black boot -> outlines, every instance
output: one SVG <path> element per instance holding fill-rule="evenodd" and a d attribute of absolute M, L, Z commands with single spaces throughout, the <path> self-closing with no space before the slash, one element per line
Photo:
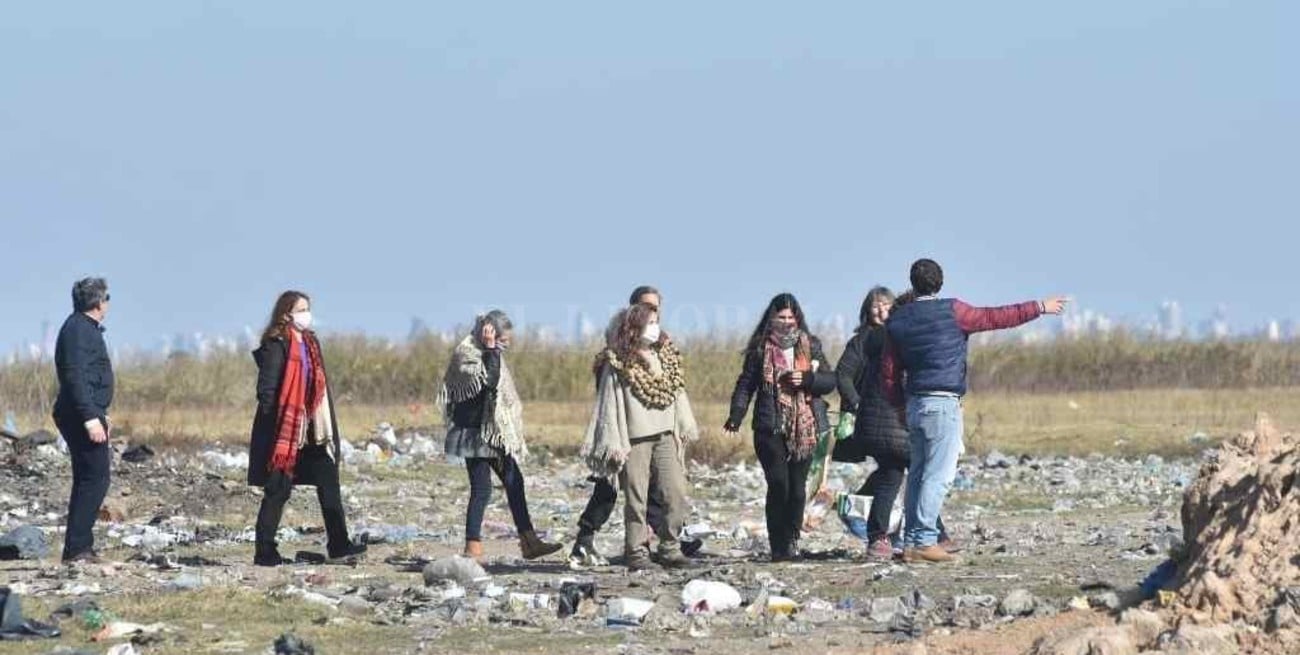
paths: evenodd
<path fill-rule="evenodd" d="M 272 567 L 279 566 L 288 562 L 278 552 L 276 544 L 273 542 L 268 543 L 258 542 L 255 546 L 255 551 L 254 564 L 258 566 Z"/>
<path fill-rule="evenodd" d="M 349 542 L 341 548 L 328 547 L 329 563 L 341 563 L 350 561 L 360 557 L 366 553 L 368 549 L 367 545 Z"/>

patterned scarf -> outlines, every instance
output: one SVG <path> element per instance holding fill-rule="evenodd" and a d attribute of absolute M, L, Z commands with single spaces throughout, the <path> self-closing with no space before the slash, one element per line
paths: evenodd
<path fill-rule="evenodd" d="M 528 452 L 523 434 L 522 401 L 518 393 L 510 370 L 503 354 L 495 401 L 486 404 L 480 436 L 487 445 L 519 460 Z M 462 340 L 454 349 L 438 397 L 438 404 L 444 409 L 444 421 L 450 428 L 452 408 L 456 404 L 472 400 L 485 390 L 488 373 L 483 361 L 483 348 L 472 335 Z"/>
<path fill-rule="evenodd" d="M 281 471 L 292 477 L 301 446 L 307 441 L 309 418 L 316 415 L 326 397 L 326 381 L 321 359 L 319 342 L 311 334 L 306 337 L 297 331 L 291 329 L 286 331 L 288 339 L 288 358 L 280 388 L 276 437 L 269 465 L 270 471 Z M 301 346 L 305 340 L 312 376 L 310 383 L 305 377 Z M 318 432 L 332 428 L 318 425 Z M 308 397 L 309 386 L 312 393 Z"/>
<path fill-rule="evenodd" d="M 795 332 L 783 338 L 772 332 L 764 345 L 763 374 L 765 380 L 775 388 L 778 418 L 784 431 L 789 459 L 793 461 L 802 461 L 810 458 L 817 444 L 817 422 L 812 406 L 812 396 L 802 389 L 791 390 L 778 383 L 778 378 L 784 373 L 790 371 L 802 371 L 805 376 L 812 374 L 811 357 L 811 342 L 807 335 L 801 332 Z M 785 353 L 786 343 L 794 346 L 794 362 L 787 361 Z"/>

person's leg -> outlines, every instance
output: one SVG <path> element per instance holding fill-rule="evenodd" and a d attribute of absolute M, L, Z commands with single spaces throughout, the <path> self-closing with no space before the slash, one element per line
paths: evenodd
<path fill-rule="evenodd" d="M 470 496 L 466 514 L 465 535 L 467 553 L 474 546 L 481 548 L 481 532 L 483 518 L 492 493 L 491 469 L 488 458 L 466 458 L 465 462 L 470 486 Z"/>
<path fill-rule="evenodd" d="M 785 505 L 790 495 L 789 468 L 786 461 L 786 448 L 783 439 L 770 433 L 754 433 L 754 444 L 757 457 L 763 469 L 767 488 L 765 510 L 770 546 L 774 558 L 781 559 L 788 557 L 787 509 Z"/>
<path fill-rule="evenodd" d="M 313 478 L 317 481 L 316 493 L 320 506 L 327 536 L 327 551 L 332 558 L 347 554 L 352 545 L 346 522 L 344 506 L 342 501 L 338 471 L 333 461 L 326 456 L 319 456 L 299 463 L 313 468 Z"/>
<path fill-rule="evenodd" d="M 798 544 L 803 526 L 807 495 L 806 484 L 812 462 L 811 458 L 800 461 L 787 461 L 789 483 L 786 504 L 786 540 L 788 552 L 792 555 L 798 555 Z"/>
<path fill-rule="evenodd" d="M 662 488 L 652 480 L 650 488 L 646 511 L 647 523 L 651 532 L 655 534 L 660 534 L 667 527 L 666 502 L 663 497 Z M 666 440 L 672 440 L 671 434 L 662 438 Z M 677 534 L 673 533 L 675 539 Z"/>
<path fill-rule="evenodd" d="M 935 545 L 939 537 L 938 520 L 947 494 L 955 477 L 958 459 L 961 448 L 963 426 L 959 398 L 942 396 L 926 398 L 917 418 L 926 435 L 923 456 L 926 463 L 923 471 L 917 476 L 914 457 L 912 474 L 919 478 L 916 516 L 917 522 L 915 533 L 912 526 L 908 526 L 908 535 L 915 535 L 910 540 L 912 547 L 921 548 Z"/>
<path fill-rule="evenodd" d="M 68 446 L 72 466 L 73 482 L 68 505 L 68 513 L 64 547 L 62 557 L 66 559 L 88 552 L 93 552 L 94 545 L 93 528 L 110 483 L 111 454 L 107 443 L 93 444 L 83 424 L 74 419 L 57 421 L 57 425 Z"/>
<path fill-rule="evenodd" d="M 508 455 L 491 460 L 493 470 L 501 481 L 506 493 L 508 505 L 517 531 L 521 534 L 534 531 L 527 505 L 523 474 L 513 457 Z"/>
<path fill-rule="evenodd" d="M 586 506 L 579 519 L 579 534 L 592 535 L 600 530 L 609 519 L 612 514 L 617 502 L 617 491 L 613 484 L 605 477 L 595 477 L 592 494 Z"/>
<path fill-rule="evenodd" d="M 660 498 L 659 525 L 651 524 L 662 544 L 675 544 L 683 526 L 686 512 L 686 488 L 685 475 L 679 453 L 680 445 L 673 435 L 664 435 L 655 445 L 652 455 L 652 467 L 650 493 L 650 499 Z"/>
<path fill-rule="evenodd" d="M 927 432 L 920 422 L 920 407 L 923 397 L 913 396 L 908 399 L 907 406 L 909 441 L 911 448 L 908 472 L 906 476 L 904 506 L 904 548 L 912 548 L 919 547 L 921 531 L 918 513 L 921 482 L 927 467 L 926 457 Z"/>
<path fill-rule="evenodd" d="M 594 543 L 594 536 L 609 519 L 616 505 L 617 499 L 617 491 L 613 484 L 606 477 L 594 476 L 590 479 L 595 483 L 591 496 L 579 519 L 578 531 L 569 557 L 580 562 L 598 565 L 605 561 L 596 550 Z"/>
<path fill-rule="evenodd" d="M 889 532 L 893 507 L 905 477 L 906 466 L 902 459 L 888 457 L 877 457 L 878 467 L 868 479 L 864 486 L 868 495 L 873 498 L 867 522 L 869 539 L 874 540 L 886 537 Z"/>
<path fill-rule="evenodd" d="M 636 564 L 643 565 L 642 561 L 647 555 L 642 547 L 645 541 L 647 528 L 645 514 L 648 499 L 654 442 L 645 440 L 638 441 L 634 440 L 623 470 L 620 476 L 624 498 L 624 518 L 625 524 L 624 553 L 631 564 L 635 556 Z"/>
<path fill-rule="evenodd" d="M 274 565 L 279 563 L 276 538 L 282 518 L 283 510 L 292 493 L 292 479 L 281 471 L 272 471 L 263 487 L 263 496 L 256 521 L 255 536 L 255 562 Z"/>
<path fill-rule="evenodd" d="M 561 544 L 544 542 L 536 533 L 527 506 L 524 475 L 513 456 L 505 455 L 490 460 L 492 467 L 504 486 L 511 515 L 519 535 L 521 554 L 525 559 L 532 560 L 556 552 L 562 548 Z"/>

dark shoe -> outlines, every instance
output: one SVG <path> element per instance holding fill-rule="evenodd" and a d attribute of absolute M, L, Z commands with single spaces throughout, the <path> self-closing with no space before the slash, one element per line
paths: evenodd
<path fill-rule="evenodd" d="M 868 546 L 866 552 L 868 559 L 875 560 L 890 560 L 893 556 L 893 549 L 888 537 L 880 537 L 871 541 Z"/>
<path fill-rule="evenodd" d="M 635 551 L 626 554 L 625 559 L 625 566 L 629 572 L 633 572 L 647 570 L 653 568 L 654 564 L 646 551 L 638 547 Z"/>
<path fill-rule="evenodd" d="M 789 562 L 793 560 L 792 555 L 786 551 L 773 551 L 771 554 L 771 563 Z"/>
<path fill-rule="evenodd" d="M 89 564 L 101 564 L 105 561 L 100 557 L 98 553 L 92 549 L 79 552 L 70 556 L 64 556 L 61 561 L 66 564 L 80 563 Z"/>
<path fill-rule="evenodd" d="M 656 562 L 662 567 L 666 569 L 684 569 L 693 568 L 694 564 L 692 560 L 681 552 L 681 547 L 674 543 L 661 544 L 658 549 Z"/>
<path fill-rule="evenodd" d="M 331 549 L 326 563 L 349 563 L 361 557 L 367 552 L 368 548 L 365 544 L 350 543 L 342 549 L 337 551 Z"/>
<path fill-rule="evenodd" d="M 257 546 L 255 551 L 254 566 L 275 567 L 289 562 L 278 553 L 277 547 L 273 546 Z"/>
<path fill-rule="evenodd" d="M 595 549 L 593 535 L 580 533 L 577 538 L 569 556 L 569 564 L 574 569 L 599 566 L 608 566 L 608 561 Z"/>
<path fill-rule="evenodd" d="M 940 535 L 937 545 L 948 553 L 953 554 L 961 552 L 962 546 L 945 533 Z"/>
<path fill-rule="evenodd" d="M 681 548 L 680 547 L 681 553 L 687 557 L 695 557 L 701 550 L 703 546 L 703 539 L 695 539 L 693 540 L 680 542 Z"/>
<path fill-rule="evenodd" d="M 521 554 L 525 560 L 533 560 L 556 552 L 562 550 L 562 544 L 556 543 L 545 542 L 532 531 L 528 531 L 520 534 L 520 544 Z"/>

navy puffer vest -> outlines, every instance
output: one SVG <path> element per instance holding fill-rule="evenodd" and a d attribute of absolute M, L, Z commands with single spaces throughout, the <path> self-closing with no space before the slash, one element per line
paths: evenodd
<path fill-rule="evenodd" d="M 906 391 L 910 394 L 921 394 L 929 392 L 944 392 L 962 395 L 966 394 L 967 350 L 968 335 L 958 326 L 952 299 L 916 300 L 895 308 L 888 319 L 887 328 L 890 339 L 896 348 L 907 376 Z"/>

